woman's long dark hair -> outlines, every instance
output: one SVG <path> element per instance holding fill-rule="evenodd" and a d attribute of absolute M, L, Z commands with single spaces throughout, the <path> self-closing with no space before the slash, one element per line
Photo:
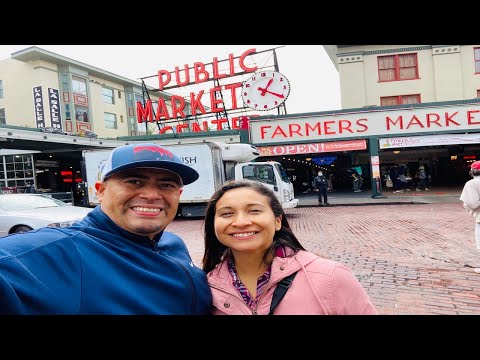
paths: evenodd
<path fill-rule="evenodd" d="M 274 254 L 276 249 L 281 245 L 289 247 L 295 251 L 301 250 L 305 250 L 293 233 L 288 223 L 286 216 L 280 203 L 273 192 L 268 188 L 260 183 L 248 180 L 228 181 L 218 190 L 213 194 L 208 204 L 204 221 L 204 243 L 205 247 L 204 254 L 202 261 L 203 269 L 207 273 L 215 268 L 216 265 L 221 262 L 221 258 L 227 247 L 222 244 L 217 238 L 215 234 L 214 225 L 215 211 L 216 205 L 220 198 L 227 192 L 233 189 L 244 188 L 249 188 L 266 197 L 269 199 L 269 204 L 276 218 L 281 216 L 281 229 L 275 232 L 272 246 L 269 250 Z"/>

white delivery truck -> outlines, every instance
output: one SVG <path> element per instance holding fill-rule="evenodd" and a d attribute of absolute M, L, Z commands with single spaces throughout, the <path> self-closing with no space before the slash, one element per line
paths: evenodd
<path fill-rule="evenodd" d="M 204 216 L 207 203 L 213 193 L 226 181 L 232 179 L 247 179 L 258 181 L 273 190 L 284 208 L 295 208 L 298 204 L 298 199 L 294 198 L 293 186 L 285 170 L 279 162 L 252 162 L 259 154 L 258 148 L 249 144 L 230 144 L 210 142 L 195 143 L 175 145 L 161 145 L 169 149 L 182 159 L 183 163 L 195 169 L 200 175 L 198 180 L 191 184 L 185 186 L 181 197 L 177 216 L 188 217 Z M 83 153 L 85 190 L 86 204 L 91 207 L 99 204 L 95 188 L 95 182 L 99 181 L 101 169 L 111 150 L 84 150 Z"/>

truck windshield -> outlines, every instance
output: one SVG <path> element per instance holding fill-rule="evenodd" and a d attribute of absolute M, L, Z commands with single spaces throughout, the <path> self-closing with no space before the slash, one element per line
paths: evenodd
<path fill-rule="evenodd" d="M 243 178 L 261 182 L 272 185 L 275 185 L 275 177 L 273 169 L 270 164 L 265 165 L 265 164 L 250 164 L 247 166 L 243 167 L 242 172 Z"/>
<path fill-rule="evenodd" d="M 281 177 L 282 181 L 287 182 L 285 183 L 289 183 L 291 182 L 288 176 L 286 171 L 285 170 L 282 166 L 281 164 L 277 163 L 275 166 Z"/>

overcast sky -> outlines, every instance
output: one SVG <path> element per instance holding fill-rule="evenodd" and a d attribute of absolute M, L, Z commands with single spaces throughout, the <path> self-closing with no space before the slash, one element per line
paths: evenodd
<path fill-rule="evenodd" d="M 161 69 L 173 71 L 177 65 L 182 69 L 184 64 L 192 65 L 196 62 L 211 63 L 214 56 L 220 60 L 227 59 L 230 53 L 239 56 L 248 49 L 255 48 L 259 51 L 274 48 L 283 45 L 34 45 L 36 46 L 55 53 L 136 81 L 143 77 L 154 75 Z M 339 77 L 338 72 L 327 55 L 322 45 L 286 45 L 276 50 L 278 63 L 280 72 L 288 78 L 291 86 L 291 92 L 286 102 L 287 114 L 333 110 L 337 110 L 341 108 Z M 12 53 L 24 49 L 33 45 L 0 45 L 0 61 L 10 57 Z M 265 56 L 272 53 L 268 51 Z"/>

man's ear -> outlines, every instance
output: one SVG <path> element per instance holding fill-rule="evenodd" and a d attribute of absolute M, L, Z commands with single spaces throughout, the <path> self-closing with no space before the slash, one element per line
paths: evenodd
<path fill-rule="evenodd" d="M 103 193 L 105 189 L 105 184 L 102 182 L 96 182 L 94 186 L 96 190 L 98 201 L 100 202 L 102 201 Z"/>
<path fill-rule="evenodd" d="M 180 196 L 183 192 L 183 188 L 181 188 L 180 191 Z"/>

